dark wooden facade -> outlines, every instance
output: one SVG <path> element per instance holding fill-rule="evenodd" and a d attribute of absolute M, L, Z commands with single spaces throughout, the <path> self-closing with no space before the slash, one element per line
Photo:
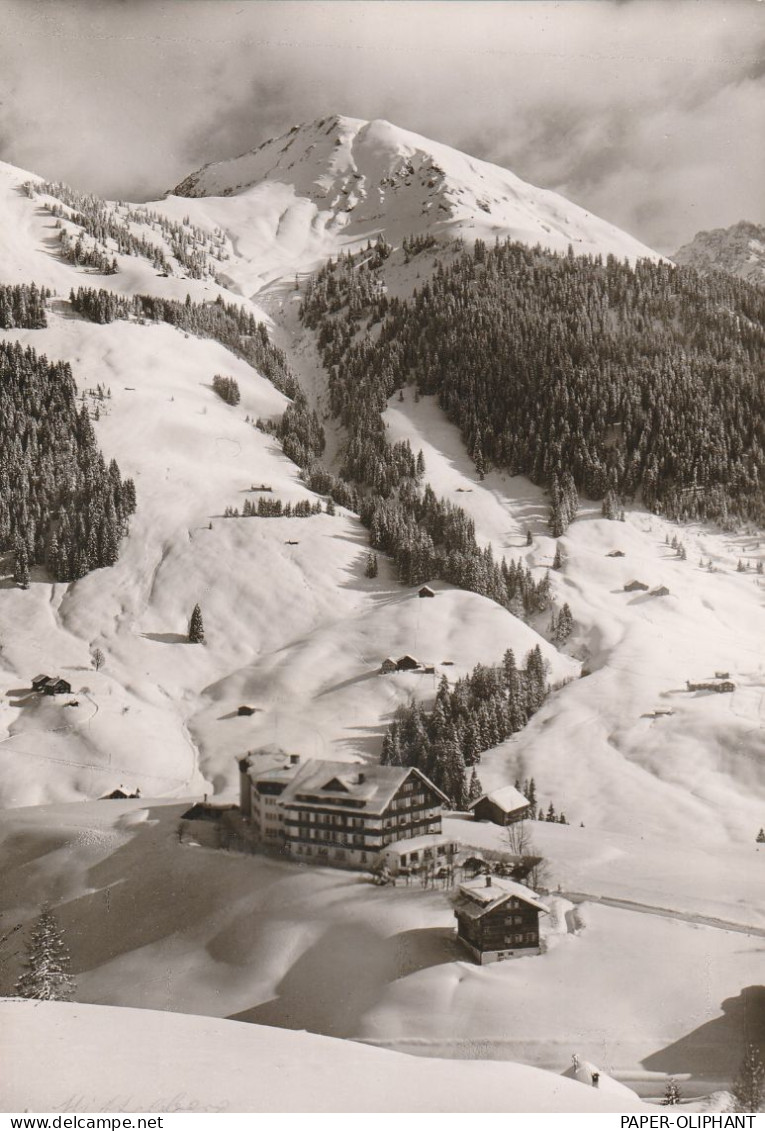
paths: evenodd
<path fill-rule="evenodd" d="M 474 818 L 479 821 L 489 821 L 500 826 L 507 826 L 533 816 L 530 804 L 509 811 L 501 805 L 495 802 L 488 796 L 483 796 L 472 807 Z"/>
<path fill-rule="evenodd" d="M 479 965 L 530 954 L 538 954 L 540 950 L 539 916 L 545 909 L 531 890 L 516 882 L 493 877 L 481 877 L 460 886 L 455 905 L 458 938 Z"/>

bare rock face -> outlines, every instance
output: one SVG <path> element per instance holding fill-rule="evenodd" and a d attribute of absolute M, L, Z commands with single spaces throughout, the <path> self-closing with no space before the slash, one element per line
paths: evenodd
<path fill-rule="evenodd" d="M 678 265 L 692 267 L 701 272 L 721 271 L 760 285 L 765 285 L 765 226 L 746 221 L 742 221 L 726 229 L 717 229 L 699 232 L 692 241 L 680 248 L 672 258 Z"/>

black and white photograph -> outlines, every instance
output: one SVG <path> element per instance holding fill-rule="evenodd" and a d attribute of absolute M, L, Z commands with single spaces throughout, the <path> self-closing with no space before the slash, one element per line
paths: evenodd
<path fill-rule="evenodd" d="M 754 1128 L 765 1095 L 765 2 L 733 0 L 0 0 L 0 1111 L 9 1114 L 144 1113 L 140 1127 L 182 1129 L 181 1116 L 296 1113 L 525 1113 L 621 1113 L 623 1127 Z M 7 1121 L 7 1128 L 81 1124 Z"/>

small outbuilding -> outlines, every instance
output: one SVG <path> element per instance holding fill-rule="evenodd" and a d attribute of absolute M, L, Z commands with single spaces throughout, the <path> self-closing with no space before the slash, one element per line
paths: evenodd
<path fill-rule="evenodd" d="M 471 803 L 468 807 L 476 820 L 489 821 L 497 825 L 506 826 L 532 816 L 529 800 L 519 791 L 512 786 L 507 786 L 483 795 Z"/>
<path fill-rule="evenodd" d="M 251 716 L 255 714 L 257 708 L 247 705 L 241 705 L 238 707 L 237 714 L 239 716 Z"/>
<path fill-rule="evenodd" d="M 621 550 L 617 549 L 610 552 L 605 556 L 612 558 L 621 558 L 625 557 L 625 552 Z"/>
<path fill-rule="evenodd" d="M 403 671 L 414 670 L 420 666 L 419 662 L 412 656 L 408 654 L 405 654 L 396 661 L 396 671 Z"/>
<path fill-rule="evenodd" d="M 664 596 L 669 595 L 670 591 L 668 587 L 662 585 L 658 587 L 651 591 L 651 596 Z"/>
<path fill-rule="evenodd" d="M 638 580 L 634 579 L 623 586 L 625 592 L 646 591 L 650 588 L 648 585 Z"/>
<path fill-rule="evenodd" d="M 137 789 L 133 792 L 129 792 L 122 785 L 98 799 L 103 800 L 113 800 L 136 799 L 141 797 L 140 789 Z"/>
<path fill-rule="evenodd" d="M 71 694 L 72 688 L 69 682 L 57 676 L 49 676 L 40 674 L 32 680 L 32 686 L 33 690 L 46 695 Z"/>
<path fill-rule="evenodd" d="M 388 657 L 383 660 L 379 670 L 379 674 L 389 674 L 397 670 L 397 664 L 396 660 L 390 657 Z"/>
<path fill-rule="evenodd" d="M 393 842 L 382 850 L 378 859 L 379 864 L 385 867 L 390 875 L 394 878 L 404 875 L 427 873 L 435 874 L 442 868 L 451 868 L 457 853 L 457 846 L 454 840 L 442 834 L 431 834 Z"/>
<path fill-rule="evenodd" d="M 435 591 L 428 586 L 424 585 L 419 589 L 418 594 L 418 598 L 432 598 L 436 596 Z"/>

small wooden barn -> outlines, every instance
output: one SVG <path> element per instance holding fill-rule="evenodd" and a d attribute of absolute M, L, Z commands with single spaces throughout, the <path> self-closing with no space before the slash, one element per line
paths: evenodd
<path fill-rule="evenodd" d="M 662 585 L 658 587 L 651 591 L 651 596 L 664 596 L 669 595 L 670 591 L 668 587 Z"/>
<path fill-rule="evenodd" d="M 238 707 L 237 714 L 239 716 L 251 716 L 255 714 L 256 708 L 252 706 L 246 705 L 241 705 Z"/>
<path fill-rule="evenodd" d="M 414 670 L 420 666 L 419 662 L 412 656 L 408 654 L 405 654 L 396 661 L 396 671 L 403 671 Z"/>
<path fill-rule="evenodd" d="M 497 825 L 506 826 L 531 816 L 531 806 L 527 798 L 512 786 L 507 786 L 483 795 L 469 805 L 475 819 L 482 821 L 489 821 Z"/>
<path fill-rule="evenodd" d="M 646 591 L 650 588 L 648 585 L 638 580 L 634 579 L 623 586 L 625 592 Z"/>
<path fill-rule="evenodd" d="M 620 558 L 625 557 L 624 551 L 617 549 L 608 553 L 606 556 L 613 558 Z"/>
<path fill-rule="evenodd" d="M 435 595 L 435 591 L 428 586 L 424 585 L 419 589 L 418 594 L 418 598 L 434 598 L 436 594 Z"/>
<path fill-rule="evenodd" d="M 71 684 L 67 681 L 57 676 L 49 676 L 41 674 L 35 677 L 32 681 L 32 686 L 33 690 L 47 695 L 67 694 L 71 694 Z"/>
<path fill-rule="evenodd" d="M 382 662 L 379 670 L 379 674 L 389 674 L 397 670 L 397 661 L 391 657 L 386 657 Z"/>

